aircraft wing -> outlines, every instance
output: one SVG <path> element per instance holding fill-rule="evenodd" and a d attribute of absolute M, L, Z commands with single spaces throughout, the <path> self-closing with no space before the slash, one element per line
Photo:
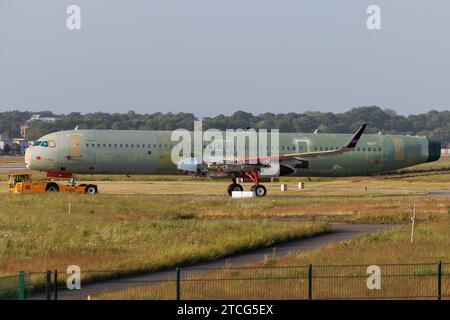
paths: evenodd
<path fill-rule="evenodd" d="M 305 152 L 274 155 L 259 157 L 248 158 L 244 158 L 236 159 L 238 161 L 253 161 L 275 159 L 273 158 L 284 159 L 294 158 L 303 159 L 308 159 L 325 156 L 329 156 L 336 155 L 351 151 L 354 149 L 362 135 L 367 125 L 368 124 L 363 124 L 353 135 L 345 145 L 336 149 L 324 151 Z"/>

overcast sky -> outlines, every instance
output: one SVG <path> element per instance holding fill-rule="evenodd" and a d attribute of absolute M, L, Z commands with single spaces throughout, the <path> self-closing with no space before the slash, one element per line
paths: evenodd
<path fill-rule="evenodd" d="M 191 112 L 199 116 L 230 114 L 237 110 L 253 112 L 302 112 L 308 110 L 342 112 L 361 105 L 377 105 L 391 108 L 402 114 L 420 113 L 432 109 L 445 110 L 450 106 L 450 2 L 446 0 L 422 1 L 400 0 L 391 1 L 371 0 L 280 0 L 132 0 L 44 0 L 40 1 L 0 0 L 0 110 L 50 110 L 58 113 L 103 111 L 124 112 L 131 110 L 138 112 Z M 381 6 L 381 31 L 368 31 L 366 9 L 371 3 Z M 81 7 L 81 30 L 68 30 L 66 26 L 67 8 L 71 3 Z"/>

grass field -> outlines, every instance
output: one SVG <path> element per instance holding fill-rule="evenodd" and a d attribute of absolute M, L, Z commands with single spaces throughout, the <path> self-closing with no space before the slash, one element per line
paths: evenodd
<path fill-rule="evenodd" d="M 95 181 L 99 186 L 100 194 L 94 196 L 67 194 L 38 194 L 30 195 L 8 194 L 6 182 L 0 185 L 0 274 L 15 274 L 18 270 L 39 271 L 50 269 L 64 269 L 71 264 L 81 265 L 84 270 L 115 269 L 149 270 L 214 259 L 231 253 L 327 231 L 327 222 L 376 222 L 405 224 L 401 228 L 361 237 L 342 243 L 272 261 L 274 265 L 387 263 L 400 262 L 422 262 L 442 260 L 450 261 L 450 197 L 435 195 L 436 190 L 446 190 L 450 182 L 450 156 L 434 163 L 413 167 L 393 174 L 371 177 L 327 178 L 281 178 L 281 182 L 288 183 L 288 192 L 280 192 L 280 183 L 267 183 L 270 195 L 260 199 L 240 200 L 230 199 L 224 194 L 228 181 L 204 181 L 199 178 L 180 176 L 79 176 L 82 181 Z M 418 220 L 416 240 L 412 246 L 409 242 L 409 221 L 412 203 L 416 203 Z M 305 182 L 305 190 L 299 190 L 295 187 L 299 181 Z M 44 179 L 42 173 L 33 173 L 35 179 Z M 0 177 L 4 182 L 7 175 L 3 173 Z M 9 160 L 0 156 L 0 162 Z"/>
<path fill-rule="evenodd" d="M 135 197 L 101 196 L 97 197 L 57 194 L 36 194 L 32 195 L 2 195 L 2 207 L 0 211 L 0 273 L 5 274 L 15 273 L 19 270 L 43 271 L 49 269 L 64 269 L 71 264 L 79 264 L 84 270 L 93 269 L 114 269 L 155 270 L 165 267 L 214 259 L 229 254 L 296 238 L 305 237 L 327 231 L 326 223 L 304 221 L 288 222 L 248 219 L 244 221 L 232 218 L 218 219 L 195 219 L 193 206 L 189 204 L 185 207 L 181 201 L 141 199 Z M 68 207 L 69 202 L 73 203 L 70 214 Z"/>
<path fill-rule="evenodd" d="M 199 275 L 192 273 L 182 283 L 182 299 L 307 299 L 307 265 L 312 264 L 314 276 L 313 285 L 314 298 L 319 299 L 333 298 L 337 299 L 350 298 L 376 298 L 403 297 L 407 298 L 436 299 L 437 289 L 436 285 L 437 281 L 436 273 L 438 261 L 450 262 L 450 222 L 423 222 L 417 225 L 414 243 L 410 243 L 410 226 L 402 226 L 386 231 L 357 237 L 351 240 L 288 256 L 273 258 L 250 265 L 246 268 L 213 269 L 209 272 L 204 271 Z M 166 281 L 147 286 L 139 286 L 94 296 L 93 299 L 175 299 L 174 282 Z M 382 290 L 367 290 L 366 283 L 367 276 L 366 268 L 370 265 L 379 265 L 382 271 Z M 450 298 L 450 264 L 444 264 L 443 289 L 444 298 Z M 404 265 L 411 262 L 415 265 Z"/>

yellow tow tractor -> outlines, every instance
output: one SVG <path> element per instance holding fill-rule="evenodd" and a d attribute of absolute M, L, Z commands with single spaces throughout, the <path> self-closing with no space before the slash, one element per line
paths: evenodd
<path fill-rule="evenodd" d="M 94 194 L 98 193 L 97 185 L 91 184 L 84 184 L 76 185 L 73 179 L 66 185 L 57 183 L 52 181 L 48 182 L 42 181 L 38 181 L 34 182 L 31 178 L 31 174 L 9 174 L 9 192 L 20 193 L 31 193 L 54 192 L 68 192 L 81 193 Z"/>

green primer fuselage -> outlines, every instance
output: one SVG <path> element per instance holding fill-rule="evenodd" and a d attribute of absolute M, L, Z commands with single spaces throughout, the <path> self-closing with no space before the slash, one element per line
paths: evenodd
<path fill-rule="evenodd" d="M 33 146 L 26 150 L 26 161 L 29 168 L 44 171 L 62 172 L 84 174 L 168 174 L 177 173 L 177 164 L 171 161 L 171 149 L 177 142 L 171 142 L 172 131 L 91 130 L 76 130 L 56 132 L 42 137 L 38 141 L 49 141 L 49 147 Z M 426 137 L 412 136 L 363 134 L 355 149 L 339 155 L 325 156 L 303 161 L 298 159 L 282 160 L 280 174 L 299 176 L 343 176 L 372 175 L 439 159 L 440 153 L 440 143 L 433 141 Z M 330 150 L 344 146 L 352 134 L 337 134 L 279 133 L 279 154 Z"/>

